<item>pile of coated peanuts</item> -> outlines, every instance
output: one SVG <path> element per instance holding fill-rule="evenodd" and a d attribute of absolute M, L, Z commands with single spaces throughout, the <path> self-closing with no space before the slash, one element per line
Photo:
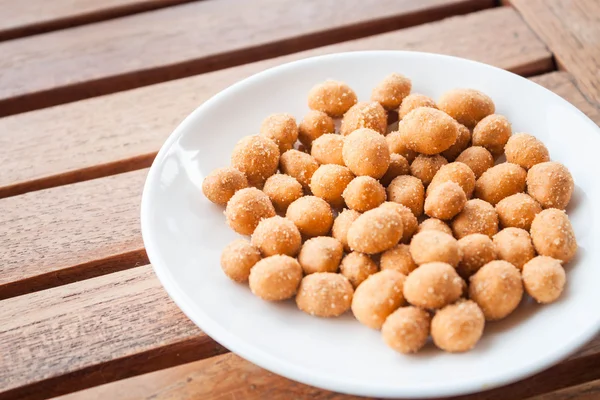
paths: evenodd
<path fill-rule="evenodd" d="M 385 344 L 401 353 L 415 353 L 424 346 L 430 336 L 437 347 L 448 352 L 470 351 L 482 337 L 486 321 L 503 320 L 517 308 L 525 292 L 539 303 L 551 303 L 559 298 L 567 281 L 563 265 L 574 257 L 578 244 L 565 210 L 575 186 L 570 172 L 560 163 L 552 162 L 545 144 L 528 133 L 513 133 L 508 119 L 495 113 L 493 99 L 474 89 L 456 89 L 445 92 L 437 102 L 423 94 L 411 93 L 411 80 L 394 72 L 374 87 L 370 101 L 359 102 L 354 91 L 346 83 L 329 80 L 314 86 L 308 94 L 309 111 L 299 125 L 290 114 L 272 114 L 264 120 L 257 135 L 243 137 L 233 149 L 230 166 L 213 171 L 203 182 L 202 191 L 211 202 L 225 206 L 226 221 L 235 232 L 252 238 L 233 241 L 222 252 L 221 265 L 226 275 L 234 281 L 247 284 L 255 295 L 270 302 L 294 298 L 299 309 L 317 317 L 336 317 L 350 310 L 360 323 L 381 331 Z M 497 162 L 503 154 L 507 162 Z"/>

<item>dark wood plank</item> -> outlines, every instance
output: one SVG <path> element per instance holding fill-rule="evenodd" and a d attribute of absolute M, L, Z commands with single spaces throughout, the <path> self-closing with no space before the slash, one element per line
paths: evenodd
<path fill-rule="evenodd" d="M 493 0 L 427 0 L 416 2 L 409 0 L 346 0 L 341 3 L 336 0 L 208 0 L 187 4 L 17 40 L 0 43 L 0 116 L 26 111 L 186 76 L 359 37 L 387 31 L 438 19 L 452 14 L 469 12 L 492 5 Z"/>
<path fill-rule="evenodd" d="M 61 400 L 97 400 L 109 398 L 115 400 L 136 399 L 159 400 L 190 399 L 220 400 L 225 398 L 251 400 L 267 399 L 272 400 L 286 400 L 291 398 L 321 400 L 358 400 L 362 398 L 340 394 L 298 383 L 264 370 L 230 353 L 224 355 L 168 369 L 83 391 L 62 397 Z M 522 399 L 556 390 L 600 377 L 600 354 L 593 357 L 586 357 L 560 364 L 530 378 L 504 387 L 475 394 L 449 398 L 448 400 L 493 400 Z"/>
<path fill-rule="evenodd" d="M 0 41 L 84 24 L 104 20 L 183 3 L 192 0 L 54 0 L 50 1 L 44 0 L 29 0 L 25 1 L 5 0 L 0 0 Z"/>
<path fill-rule="evenodd" d="M 527 400 L 596 400 L 600 398 L 600 380 L 596 380 L 554 392 L 534 397 Z"/>
<path fill-rule="evenodd" d="M 32 294 L 0 301 L 0 399 L 38 399 L 51 397 L 112 381 L 193 361 L 227 351 L 210 339 L 185 317 L 168 297 L 148 265 Z"/>
<path fill-rule="evenodd" d="M 553 53 L 559 67 L 566 70 L 572 74 L 583 94 L 593 103 L 600 106 L 600 32 L 598 28 L 600 24 L 600 2 L 596 0 L 511 0 L 511 4 L 520 12 L 525 20 L 547 45 Z"/>
<path fill-rule="evenodd" d="M 142 170 L 129 173 L 5 199 L 0 202 L 0 274 L 0 299 L 59 285 L 147 263 L 139 226 L 139 208 L 142 189 L 147 171 Z"/>
<path fill-rule="evenodd" d="M 374 49 L 403 49 L 435 52 L 464 57 L 488 63 L 523 74 L 541 73 L 552 67 L 551 55 L 513 9 L 505 8 L 493 9 L 375 36 L 334 45 L 188 78 L 0 119 L 0 158 L 4 162 L 0 173 L 0 197 L 4 197 L 149 166 L 157 151 L 172 129 L 191 111 L 209 97 L 238 80 L 269 67 L 310 56 L 343 51 Z M 30 163 L 32 158 L 39 162 Z"/>

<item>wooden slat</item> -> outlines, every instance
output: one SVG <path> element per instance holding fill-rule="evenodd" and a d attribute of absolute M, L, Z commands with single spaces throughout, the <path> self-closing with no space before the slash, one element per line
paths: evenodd
<path fill-rule="evenodd" d="M 147 399 L 157 400 L 192 399 L 215 400 L 230 399 L 259 400 L 263 399 L 276 400 L 287 400 L 291 398 L 319 400 L 358 400 L 363 398 L 339 394 L 295 382 L 262 369 L 230 353 L 224 355 L 113 383 L 64 396 L 59 400 L 91 400 L 112 399 L 116 400 Z M 496 389 L 470 395 L 452 397 L 447 400 L 492 400 L 523 399 L 536 395 L 549 392 L 600 377 L 600 355 L 563 363 L 523 381 Z"/>
<path fill-rule="evenodd" d="M 0 197 L 7 196 L 149 166 L 157 151 L 171 130 L 194 108 L 212 95 L 236 81 L 269 67 L 309 56 L 344 51 L 374 49 L 403 49 L 436 52 L 469 58 L 491 64 L 523 74 L 541 73 L 552 68 L 551 56 L 545 47 L 528 28 L 514 10 L 504 7 L 452 18 L 416 27 L 325 47 L 211 73 L 37 111 L 0 119 L 0 158 L 4 162 L 0 173 Z M 28 162 L 33 158 L 37 163 Z"/>
<path fill-rule="evenodd" d="M 448 15 L 468 12 L 493 5 L 493 0 L 427 0 L 416 2 L 412 0 L 346 0 L 342 2 L 335 0 L 206 0 L 26 38 L 0 43 L 0 115 L 6 115 L 140 86 L 261 59 L 438 19 Z"/>
<path fill-rule="evenodd" d="M 118 17 L 169 6 L 186 2 L 191 0 L 54 0 L 29 0 L 25 1 L 5 0 L 0 0 L 0 40 L 4 40 L 83 24 Z"/>
<path fill-rule="evenodd" d="M 0 399 L 33 399 L 46 398 L 120 379 L 192 361 L 222 353 L 227 351 L 210 339 L 181 313 L 164 291 L 148 265 L 32 294 L 0 301 Z"/>
<path fill-rule="evenodd" d="M 552 51 L 559 66 L 572 74 L 581 90 L 589 100 L 600 106 L 600 0 L 511 0 L 512 5 L 521 13 L 526 21 L 536 32 Z"/>
<path fill-rule="evenodd" d="M 586 383 L 572 387 L 543 395 L 533 397 L 527 400 L 596 400 L 600 398 L 600 380 L 596 380 L 591 382 Z"/>
<path fill-rule="evenodd" d="M 147 171 L 143 170 L 125 174 L 5 199 L 0 201 L 0 299 L 42 289 L 147 263 L 139 226 L 139 207 L 143 184 Z"/>

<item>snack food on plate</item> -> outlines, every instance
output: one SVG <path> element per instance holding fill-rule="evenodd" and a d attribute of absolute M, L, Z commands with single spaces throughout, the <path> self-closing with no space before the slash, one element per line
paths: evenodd
<path fill-rule="evenodd" d="M 259 135 L 242 137 L 232 151 L 230 166 L 214 169 L 202 182 L 202 192 L 211 202 L 225 207 L 226 222 L 235 232 L 252 238 L 234 240 L 223 249 L 220 262 L 224 274 L 235 282 L 246 283 L 253 294 L 266 301 L 283 301 L 294 298 L 298 309 L 312 316 L 334 318 L 350 311 L 363 326 L 380 330 L 384 343 L 399 354 L 415 353 L 428 344 L 429 337 L 440 350 L 455 353 L 469 351 L 485 336 L 485 322 L 509 318 L 525 295 L 544 305 L 559 300 L 567 281 L 564 265 L 575 257 L 578 245 L 566 209 L 574 189 L 573 177 L 565 165 L 552 161 L 544 143 L 532 134 L 513 133 L 509 118 L 496 114 L 492 99 L 476 89 L 455 89 L 445 92 L 436 103 L 426 95 L 411 93 L 411 80 L 397 72 L 381 78 L 368 99 L 360 99 L 347 83 L 330 80 L 315 85 L 308 94 L 309 108 L 299 125 L 294 115 L 282 113 L 268 115 L 258 129 Z M 392 125 L 397 110 L 398 122 Z"/>

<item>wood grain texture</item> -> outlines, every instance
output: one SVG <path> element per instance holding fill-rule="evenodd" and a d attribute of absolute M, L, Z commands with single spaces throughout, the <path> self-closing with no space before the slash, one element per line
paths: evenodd
<path fill-rule="evenodd" d="M 0 200 L 0 274 L 0 299 L 38 290 L 147 263 L 139 226 L 139 207 L 142 189 L 147 171 L 142 170 L 101 179 Z"/>
<path fill-rule="evenodd" d="M 412 0 L 346 0 L 340 3 L 336 0 L 208 0 L 187 4 L 12 41 L 0 43 L 0 116 L 63 103 L 235 65 L 421 23 L 457 13 L 464 13 L 493 5 L 492 0 L 427 0 L 416 2 Z"/>
<path fill-rule="evenodd" d="M 192 361 L 222 353 L 227 351 L 210 339 L 185 317 L 168 297 L 148 265 L 40 292 L 1 301 L 0 311 L 0 399 L 33 399 L 46 398 L 120 379 Z"/>
<path fill-rule="evenodd" d="M 0 119 L 0 157 L 3 161 L 3 167 L 0 171 L 0 198 L 31 191 L 149 166 L 159 148 L 173 128 L 196 107 L 217 92 L 239 80 L 270 67 L 306 57 L 336 52 L 358 50 L 399 49 L 435 52 L 468 58 L 498 66 L 522 74 L 542 73 L 552 68 L 551 55 L 513 10 L 509 8 L 497 8 L 402 30 L 316 49 L 197 76 Z M 31 164 L 31 158 L 39 161 Z"/>
<path fill-rule="evenodd" d="M 108 19 L 183 3 L 192 0 L 55 0 L 29 0 L 25 1 L 5 0 L 0 0 L 0 41 L 49 31 Z"/>
<path fill-rule="evenodd" d="M 547 45 L 553 53 L 559 67 L 566 70 L 572 74 L 583 94 L 593 103 L 600 106 L 600 0 L 511 0 L 511 4 L 520 12 L 525 20 Z"/>
<path fill-rule="evenodd" d="M 363 398 L 335 393 L 295 382 L 262 369 L 242 359 L 233 353 L 224 355 L 128 379 L 64 396 L 59 400 L 98 400 L 110 398 L 116 400 L 150 399 L 154 400 L 197 399 L 210 400 L 233 399 L 256 400 L 266 399 L 273 400 L 303 399 L 322 400 L 358 400 Z M 600 376 L 600 356 L 596 356 L 563 363 L 525 380 L 496 389 L 470 395 L 452 397 L 447 400 L 492 400 L 523 399 L 581 383 Z"/>

